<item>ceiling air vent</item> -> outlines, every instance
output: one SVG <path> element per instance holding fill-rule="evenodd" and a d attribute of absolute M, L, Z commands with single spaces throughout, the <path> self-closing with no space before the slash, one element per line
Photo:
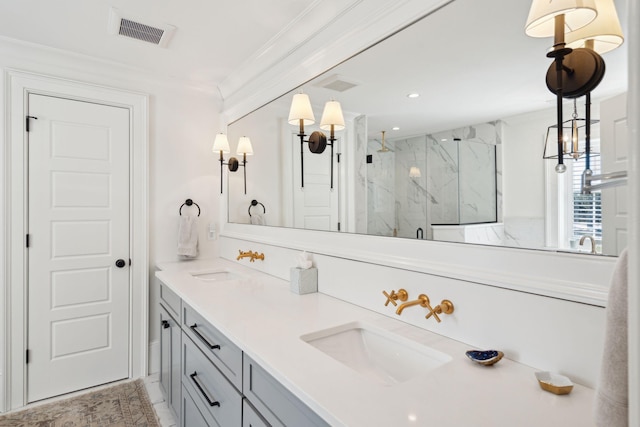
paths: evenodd
<path fill-rule="evenodd" d="M 316 86 L 340 92 L 343 92 L 357 86 L 362 83 L 352 79 L 348 79 L 343 76 L 336 74 L 333 75 L 320 81 L 315 84 Z"/>
<path fill-rule="evenodd" d="M 109 19 L 109 34 L 118 35 L 154 44 L 161 47 L 166 47 L 176 27 L 166 24 L 162 24 L 158 25 L 150 23 L 141 23 L 140 20 L 130 17 L 124 17 L 119 10 L 111 7 Z"/>

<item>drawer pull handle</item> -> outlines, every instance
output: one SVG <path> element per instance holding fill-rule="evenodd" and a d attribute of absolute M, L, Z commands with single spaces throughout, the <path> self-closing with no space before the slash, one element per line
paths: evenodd
<path fill-rule="evenodd" d="M 214 344 L 216 345 L 211 344 L 205 337 L 198 332 L 197 328 L 197 324 L 194 323 L 194 324 L 190 326 L 190 328 L 202 342 L 206 345 L 211 349 L 220 349 L 220 345 Z"/>
<path fill-rule="evenodd" d="M 206 400 L 211 407 L 216 406 L 220 407 L 220 403 L 217 401 L 213 401 L 207 394 L 204 389 L 196 378 L 198 373 L 194 371 L 190 376 L 191 380 L 193 381 L 200 392 Z"/>

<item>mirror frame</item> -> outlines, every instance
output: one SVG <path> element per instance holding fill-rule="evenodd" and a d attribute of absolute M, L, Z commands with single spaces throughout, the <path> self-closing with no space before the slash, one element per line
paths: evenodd
<path fill-rule="evenodd" d="M 220 236 L 279 246 L 446 277 L 497 287 L 605 307 L 609 282 L 617 257 L 599 256 L 536 250 L 405 239 L 391 239 L 384 237 L 229 223 L 227 218 L 228 204 L 226 194 L 220 197 L 220 221 L 223 225 Z M 251 77 L 242 83 L 241 78 L 220 87 L 225 100 L 225 108 L 221 115 L 221 128 L 355 55 L 364 49 L 383 40 L 454 0 L 409 0 L 397 6 L 387 6 L 380 0 L 373 0 L 377 7 L 352 0 L 344 6 L 345 13 L 338 15 L 319 32 L 298 47 L 279 57 L 261 56 L 251 68 Z M 544 75 L 539 80 L 544 84 Z"/>

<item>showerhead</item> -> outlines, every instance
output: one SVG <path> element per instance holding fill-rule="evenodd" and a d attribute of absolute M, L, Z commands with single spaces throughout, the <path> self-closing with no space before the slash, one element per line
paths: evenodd
<path fill-rule="evenodd" d="M 385 147 L 385 132 L 387 131 L 381 131 L 382 135 L 382 148 L 376 151 L 382 153 L 392 151 Z"/>

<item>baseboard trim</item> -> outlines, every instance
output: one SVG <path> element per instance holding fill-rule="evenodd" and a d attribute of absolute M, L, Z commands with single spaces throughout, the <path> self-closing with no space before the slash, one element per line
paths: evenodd
<path fill-rule="evenodd" d="M 151 375 L 159 372 L 160 356 L 160 341 L 156 340 L 149 343 L 148 352 L 148 370 L 147 375 Z"/>

